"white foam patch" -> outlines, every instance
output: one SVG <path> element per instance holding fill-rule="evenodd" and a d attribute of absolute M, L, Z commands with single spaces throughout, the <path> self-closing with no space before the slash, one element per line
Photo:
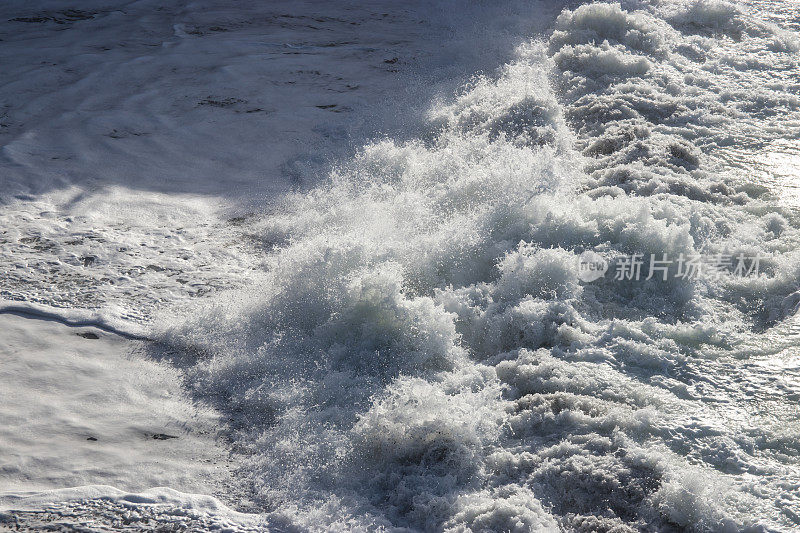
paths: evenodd
<path fill-rule="evenodd" d="M 192 401 L 181 388 L 181 373 L 170 365 L 141 359 L 141 345 L 87 322 L 64 325 L 45 315 L 0 315 L 4 344 L 0 349 L 4 363 L 0 375 L 4 412 L 0 436 L 0 484 L 4 493 L 19 493 L 95 483 L 113 485 L 126 490 L 143 490 L 151 487 L 168 485 L 181 490 L 210 491 L 227 480 L 226 451 L 215 439 L 221 415 L 207 406 Z"/>
<path fill-rule="evenodd" d="M 54 528 L 95 528 L 100 524 L 108 525 L 118 531 L 140 531 L 167 527 L 178 529 L 219 530 L 238 532 L 268 531 L 270 527 L 262 517 L 235 512 L 216 499 L 210 496 L 180 492 L 167 487 L 158 487 L 137 493 L 125 492 L 110 486 L 92 485 L 26 494 L 0 495 L 0 523 L 12 528 L 20 524 L 27 528 L 49 529 Z"/>

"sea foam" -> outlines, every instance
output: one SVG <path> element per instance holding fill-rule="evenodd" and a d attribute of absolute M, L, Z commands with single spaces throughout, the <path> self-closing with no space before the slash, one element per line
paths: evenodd
<path fill-rule="evenodd" d="M 753 338 L 792 319 L 799 299 L 798 220 L 716 165 L 715 154 L 731 144 L 768 141 L 757 131 L 766 114 L 798 111 L 797 101 L 761 83 L 763 68 L 728 64 L 731 51 L 755 61 L 764 47 L 786 37 L 728 3 L 703 1 L 686 3 L 595 3 L 562 12 L 550 36 L 520 45 L 513 61 L 429 110 L 429 135 L 413 141 L 380 140 L 368 145 L 316 189 L 287 197 L 252 226 L 252 232 L 271 245 L 258 286 L 219 298 L 215 306 L 163 332 L 163 341 L 194 355 L 189 382 L 198 397 L 218 405 L 230 418 L 230 438 L 242 461 L 241 474 L 257 507 L 279 520 L 315 530 L 411 529 L 461 531 L 628 531 L 671 528 L 716 531 L 791 526 L 799 501 L 785 489 L 798 469 L 797 422 L 772 419 L 749 403 L 741 383 L 761 379 L 753 354 L 778 354 L 767 338 L 751 352 Z M 625 281 L 611 279 L 622 255 L 724 253 L 763 254 L 763 277 L 737 279 L 731 275 Z M 609 275 L 589 285 L 577 279 L 576 258 L 589 249 L 611 262 Z M 774 53 L 773 70 L 794 64 L 789 44 Z"/>

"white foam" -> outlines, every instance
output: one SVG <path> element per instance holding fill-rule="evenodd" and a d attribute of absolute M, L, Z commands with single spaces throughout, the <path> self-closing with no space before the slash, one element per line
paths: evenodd
<path fill-rule="evenodd" d="M 799 218 L 722 164 L 730 145 L 758 146 L 775 138 L 798 116 L 798 100 L 786 91 L 795 64 L 792 48 L 776 28 L 725 2 L 590 3 L 562 11 L 549 35 L 521 44 L 505 67 L 477 76 L 451 97 L 433 101 L 416 136 L 376 139 L 339 164 L 319 187 L 283 196 L 265 214 L 248 219 L 247 232 L 267 244 L 257 272 L 247 272 L 247 286 L 193 306 L 191 316 L 158 315 L 158 339 L 182 356 L 191 393 L 227 414 L 225 430 L 236 454 L 242 490 L 271 523 L 316 530 L 596 530 L 689 529 L 715 531 L 793 528 L 797 514 L 798 426 L 792 413 L 799 381 L 762 365 L 764 357 L 780 358 L 796 369 L 796 355 L 786 354 L 786 330 L 800 300 Z M 620 283 L 610 278 L 623 255 L 762 254 L 764 276 L 738 279 L 729 274 Z M 611 264 L 608 277 L 588 285 L 577 280 L 576 260 L 591 249 Z"/>
<path fill-rule="evenodd" d="M 759 329 L 793 314 L 783 300 L 795 292 L 799 278 L 789 251 L 774 244 L 797 239 L 797 223 L 738 188 L 731 177 L 710 172 L 703 150 L 719 141 L 727 125 L 705 115 L 698 124 L 688 75 L 705 76 L 678 56 L 682 48 L 703 45 L 692 31 L 680 33 L 678 18 L 660 18 L 656 10 L 630 12 L 615 4 L 590 4 L 561 14 L 549 44 L 533 42 L 518 48 L 516 59 L 493 76 L 479 77 L 452 100 L 435 104 L 427 115 L 439 133 L 425 142 L 385 140 L 369 145 L 314 192 L 288 197 L 257 229 L 281 246 L 269 258 L 260 294 L 237 295 L 213 311 L 166 333 L 165 340 L 209 355 L 197 367 L 198 394 L 232 403 L 247 423 L 235 429 L 239 445 L 248 447 L 246 467 L 256 498 L 272 506 L 296 505 L 291 520 L 324 527 L 345 523 L 420 528 L 542 528 L 687 527 L 720 531 L 780 522 L 785 505 L 750 496 L 739 487 L 747 472 L 761 470 L 766 454 L 744 435 L 743 410 L 726 411 L 702 400 L 711 397 L 724 406 L 734 392 L 724 386 L 728 351 Z M 592 248 L 613 262 L 621 254 L 763 253 L 768 276 L 750 280 L 704 277 L 691 281 L 579 284 L 574 267 L 578 254 Z M 763 481 L 774 496 L 795 466 L 777 461 Z M 706 7 L 706 28 L 748 18 L 736 11 Z M 705 104 L 726 105 L 713 88 L 702 94 Z M 559 104 L 546 74 L 551 72 L 565 93 Z"/>

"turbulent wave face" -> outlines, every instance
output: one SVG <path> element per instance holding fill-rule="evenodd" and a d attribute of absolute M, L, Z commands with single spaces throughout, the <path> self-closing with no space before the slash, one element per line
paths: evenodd
<path fill-rule="evenodd" d="M 501 531 L 759 530 L 789 528 L 800 519 L 800 427 L 796 419 L 800 369 L 784 363 L 794 338 L 788 330 L 800 297 L 799 222 L 789 209 L 778 207 L 765 191 L 720 168 L 725 147 L 754 147 L 781 136 L 777 121 L 798 116 L 795 38 L 725 2 L 702 1 L 689 3 L 596 3 L 563 10 L 551 34 L 518 47 L 515 59 L 492 76 L 478 77 L 456 96 L 429 109 L 429 134 L 416 141 L 377 141 L 335 172 L 325 186 L 290 197 L 251 227 L 267 248 L 262 282 L 163 334 L 166 340 L 195 354 L 190 381 L 198 396 L 217 403 L 230 416 L 230 439 L 244 459 L 241 473 L 255 508 L 271 512 L 277 524 L 313 529 L 386 529 Z M 617 282 L 610 274 L 621 257 L 633 254 L 761 254 L 763 276 L 716 275 Z M 589 284 L 577 278 L 576 258 L 589 249 L 612 263 L 609 275 Z"/>

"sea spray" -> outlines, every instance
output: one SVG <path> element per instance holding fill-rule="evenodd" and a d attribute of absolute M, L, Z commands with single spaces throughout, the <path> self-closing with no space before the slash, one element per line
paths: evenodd
<path fill-rule="evenodd" d="M 724 2 L 680 3 L 597 3 L 562 12 L 548 40 L 521 44 L 515 60 L 429 111 L 431 139 L 402 141 L 386 139 L 369 144 L 317 189 L 287 197 L 251 229 L 276 245 L 265 258 L 262 284 L 221 298 L 216 307 L 166 331 L 164 340 L 199 355 L 189 378 L 198 396 L 219 406 L 230 416 L 230 439 L 243 458 L 241 472 L 259 506 L 277 519 L 312 529 L 528 530 L 617 531 L 684 529 L 715 531 L 791 526 L 799 501 L 788 491 L 798 472 L 797 422 L 771 419 L 748 402 L 743 383 L 759 380 L 762 371 L 737 347 L 794 316 L 800 277 L 793 248 L 798 241 L 798 220 L 716 166 L 715 152 L 734 142 L 751 143 L 770 105 L 797 114 L 799 102 L 768 87 L 757 88 L 761 105 L 732 93 L 761 79 L 759 47 L 772 47 L 776 70 L 792 63 L 792 39 Z M 621 257 L 639 253 L 644 257 L 724 252 L 764 255 L 764 272 L 752 278 L 701 275 L 694 278 L 614 279 Z M 609 273 L 590 283 L 578 279 L 577 259 L 588 250 L 610 262 Z M 729 50 L 751 59 L 726 69 Z"/>

